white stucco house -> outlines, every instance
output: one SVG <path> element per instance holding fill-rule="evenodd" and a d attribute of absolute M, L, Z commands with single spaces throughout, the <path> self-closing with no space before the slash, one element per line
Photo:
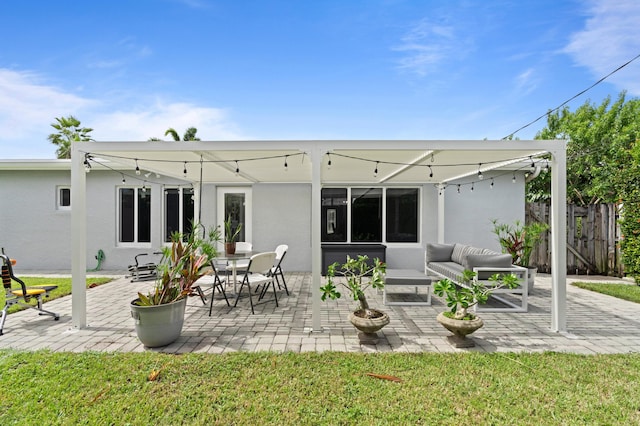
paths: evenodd
<path fill-rule="evenodd" d="M 227 215 L 244 224 L 241 239 L 252 243 L 255 251 L 273 250 L 278 244 L 288 244 L 285 270 L 313 272 L 314 284 L 319 287 L 324 248 L 354 244 L 381 247 L 389 267 L 423 270 L 426 242 L 459 242 L 499 250 L 498 242 L 491 231 L 491 218 L 506 222 L 524 219 L 524 177 L 550 162 L 552 170 L 553 212 L 552 235 L 555 311 L 551 329 L 564 330 L 564 244 L 565 222 L 557 217 L 564 217 L 566 150 L 564 141 L 266 141 L 190 142 L 82 142 L 73 145 L 72 160 L 0 160 L 0 190 L 2 194 L 0 246 L 26 270 L 72 270 L 74 279 L 74 325 L 82 327 L 86 319 L 83 303 L 85 270 L 95 266 L 94 256 L 101 249 L 105 254 L 103 270 L 124 270 L 138 253 L 154 251 L 167 242 L 172 230 L 184 231 L 192 218 L 208 227 L 221 225 Z M 551 153 L 551 160 L 540 161 L 542 155 Z"/>

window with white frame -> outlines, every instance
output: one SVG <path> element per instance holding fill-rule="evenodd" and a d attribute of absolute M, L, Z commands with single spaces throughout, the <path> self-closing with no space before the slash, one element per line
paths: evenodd
<path fill-rule="evenodd" d="M 118 189 L 119 213 L 119 228 L 118 243 L 151 243 L 151 191 L 145 187 L 122 187 Z"/>
<path fill-rule="evenodd" d="M 57 210 L 70 210 L 71 206 L 71 190 L 69 186 L 57 186 Z"/>
<path fill-rule="evenodd" d="M 418 188 L 375 188 L 355 187 L 351 188 L 323 188 L 321 205 L 322 223 L 322 242 L 385 243 L 417 243 L 419 239 L 419 202 L 420 192 Z"/>
<path fill-rule="evenodd" d="M 194 218 L 194 188 L 165 188 L 164 193 L 164 242 L 171 242 L 171 235 L 175 232 L 179 232 L 185 235 L 191 232 Z"/>

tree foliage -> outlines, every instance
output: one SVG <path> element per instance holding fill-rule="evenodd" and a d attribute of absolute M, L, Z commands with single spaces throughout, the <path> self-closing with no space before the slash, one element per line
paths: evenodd
<path fill-rule="evenodd" d="M 621 188 L 625 186 L 626 178 L 625 168 L 634 161 L 630 153 L 640 133 L 640 99 L 626 100 L 626 95 L 623 91 L 613 104 L 609 96 L 599 105 L 592 104 L 588 101 L 573 112 L 566 108 L 548 114 L 546 127 L 537 133 L 535 139 L 567 139 L 567 196 L 569 202 L 584 205 L 602 202 L 614 202 L 618 200 Z M 530 201 L 550 199 L 550 176 L 546 174 L 534 180 L 528 185 L 527 194 Z"/>
<path fill-rule="evenodd" d="M 536 135 L 536 139 L 567 139 L 567 201 L 582 205 L 598 203 L 620 203 L 622 210 L 621 228 L 623 236 L 621 244 L 623 264 L 628 275 L 635 276 L 637 282 L 640 275 L 640 125 L 640 98 L 626 100 L 626 93 L 622 91 L 614 103 L 608 96 L 600 105 L 591 104 L 588 100 L 573 113 L 566 107 L 548 115 L 547 126 Z M 530 182 L 527 188 L 527 196 L 530 201 L 550 199 L 550 178 L 547 174 Z"/>
<path fill-rule="evenodd" d="M 200 141 L 200 138 L 196 137 L 197 128 L 193 127 L 189 127 L 185 132 L 182 139 L 184 141 Z M 170 135 L 174 141 L 180 141 L 180 137 L 176 130 L 172 128 L 170 128 L 165 132 L 165 136 Z"/>
<path fill-rule="evenodd" d="M 51 124 L 52 127 L 57 130 L 57 133 L 53 133 L 48 136 L 49 141 L 58 147 L 56 151 L 57 158 L 62 159 L 67 159 L 71 158 L 71 143 L 81 141 L 93 141 L 89 134 L 94 129 L 85 127 L 81 127 L 81 123 L 78 119 L 71 115 L 67 117 L 55 118 L 56 122 Z"/>

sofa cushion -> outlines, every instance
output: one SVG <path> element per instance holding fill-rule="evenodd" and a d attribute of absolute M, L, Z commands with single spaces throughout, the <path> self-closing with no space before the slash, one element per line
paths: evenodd
<path fill-rule="evenodd" d="M 451 261 L 452 253 L 454 249 L 454 244 L 442 244 L 428 243 L 426 249 L 427 262 L 447 262 Z"/>
<path fill-rule="evenodd" d="M 475 267 L 488 267 L 507 268 L 511 266 L 512 259 L 510 254 L 469 254 L 466 258 L 464 264 L 464 268 L 471 270 Z"/>
<path fill-rule="evenodd" d="M 454 246 L 453 251 L 451 257 L 451 261 L 458 263 L 462 265 L 463 263 L 463 256 L 465 249 L 470 246 L 468 246 L 463 244 L 456 243 Z"/>

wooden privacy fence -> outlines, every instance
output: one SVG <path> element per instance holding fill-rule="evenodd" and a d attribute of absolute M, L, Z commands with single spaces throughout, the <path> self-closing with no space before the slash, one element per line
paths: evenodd
<path fill-rule="evenodd" d="M 619 245 L 620 230 L 618 223 L 618 210 L 616 204 L 598 204 L 583 206 L 567 204 L 567 274 L 591 274 L 598 275 L 623 276 Z M 545 232 L 541 242 L 532 253 L 530 265 L 538 267 L 538 271 L 547 273 L 551 271 L 550 245 L 550 232 Z M 528 203 L 526 207 L 526 222 L 538 221 L 550 224 L 549 205 L 545 203 Z"/>

